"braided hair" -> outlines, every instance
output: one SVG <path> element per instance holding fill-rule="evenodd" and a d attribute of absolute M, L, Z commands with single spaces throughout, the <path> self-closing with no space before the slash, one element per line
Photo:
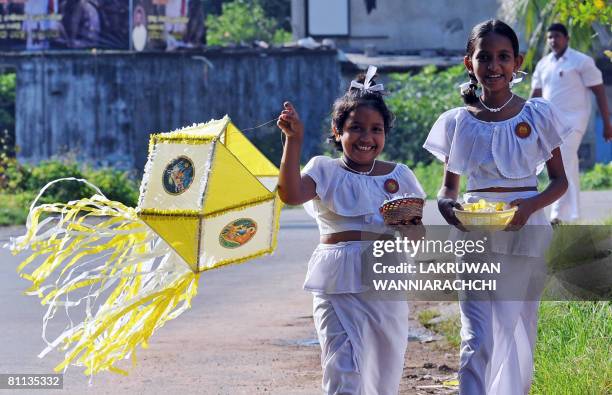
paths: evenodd
<path fill-rule="evenodd" d="M 475 25 L 470 34 L 466 47 L 466 56 L 471 58 L 474 53 L 477 40 L 482 38 L 490 33 L 495 33 L 503 36 L 509 39 L 512 45 L 513 51 L 515 57 L 519 56 L 519 42 L 516 34 L 510 26 L 499 20 L 491 19 Z M 470 80 L 468 87 L 466 89 L 462 89 L 461 96 L 466 104 L 478 103 L 478 97 L 477 93 L 478 85 L 478 80 L 473 72 L 468 71 L 468 75 Z"/>

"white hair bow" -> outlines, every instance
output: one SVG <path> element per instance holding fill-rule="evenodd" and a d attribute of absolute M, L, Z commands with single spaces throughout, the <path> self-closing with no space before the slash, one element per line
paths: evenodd
<path fill-rule="evenodd" d="M 366 92 L 384 92 L 384 88 L 383 84 L 372 85 L 372 79 L 376 73 L 377 67 L 370 65 L 366 73 L 366 77 L 364 83 L 360 83 L 355 80 L 351 80 L 350 88 L 356 88 Z"/>

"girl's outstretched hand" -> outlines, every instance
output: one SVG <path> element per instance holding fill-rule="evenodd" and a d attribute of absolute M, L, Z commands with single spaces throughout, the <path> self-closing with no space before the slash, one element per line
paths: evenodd
<path fill-rule="evenodd" d="M 304 130 L 303 124 L 300 119 L 298 113 L 290 102 L 285 102 L 283 106 L 284 108 L 279 117 L 276 125 L 280 128 L 287 138 L 296 138 L 301 139 L 303 138 Z"/>
<path fill-rule="evenodd" d="M 505 227 L 504 231 L 517 231 L 521 229 L 525 224 L 529 218 L 537 209 L 533 204 L 531 200 L 527 199 L 515 199 L 508 204 L 512 207 L 518 207 L 518 208 L 509 224 Z"/>
<path fill-rule="evenodd" d="M 459 203 L 452 199 L 448 198 L 439 198 L 438 201 L 438 207 L 440 212 L 448 224 L 452 225 L 456 227 L 462 231 L 466 232 L 468 231 L 462 224 L 456 216 L 453 210 L 453 208 L 461 209 L 462 207 Z"/>

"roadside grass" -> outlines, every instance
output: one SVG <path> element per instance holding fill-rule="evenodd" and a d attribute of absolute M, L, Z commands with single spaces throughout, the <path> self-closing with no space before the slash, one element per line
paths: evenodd
<path fill-rule="evenodd" d="M 437 333 L 444 336 L 448 344 L 454 348 L 458 349 L 461 343 L 460 332 L 461 324 L 460 319 L 458 316 L 440 322 L 434 325 L 432 329 Z"/>
<path fill-rule="evenodd" d="M 461 340 L 459 335 L 460 327 L 460 320 L 458 316 L 450 317 L 448 319 L 437 322 L 430 322 L 434 319 L 440 316 L 440 313 L 433 309 L 428 309 L 420 312 L 417 317 L 418 320 L 424 327 L 445 338 L 447 345 L 453 348 L 458 349 Z"/>
<path fill-rule="evenodd" d="M 429 321 L 440 316 L 440 313 L 434 310 L 430 309 L 425 309 L 427 310 L 423 310 L 418 313 L 418 320 L 424 327 L 428 327 L 429 323 Z"/>
<path fill-rule="evenodd" d="M 540 303 L 538 334 L 535 356 L 535 373 L 531 393 L 539 395 L 558 394 L 570 395 L 595 394 L 612 394 L 612 302 L 606 301 L 594 302 L 590 301 L 554 302 L 546 301 Z M 460 337 L 460 321 L 458 316 L 436 323 L 429 322 L 440 315 L 437 311 L 430 309 L 422 311 L 418 314 L 418 321 L 427 328 L 445 337 L 447 344 L 459 353 Z"/>
<path fill-rule="evenodd" d="M 608 301 L 594 302 L 573 302 L 542 302 L 540 306 L 540 317 L 535 359 L 535 374 L 531 394 L 612 394 L 612 303 Z"/>

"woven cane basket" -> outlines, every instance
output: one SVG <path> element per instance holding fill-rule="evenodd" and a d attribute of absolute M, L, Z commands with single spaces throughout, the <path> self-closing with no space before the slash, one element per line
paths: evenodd
<path fill-rule="evenodd" d="M 392 200 L 384 204 L 380 207 L 380 211 L 383 216 L 384 220 L 387 225 L 410 225 L 415 218 L 421 219 L 424 205 L 424 200 L 419 198 L 401 198 Z"/>

